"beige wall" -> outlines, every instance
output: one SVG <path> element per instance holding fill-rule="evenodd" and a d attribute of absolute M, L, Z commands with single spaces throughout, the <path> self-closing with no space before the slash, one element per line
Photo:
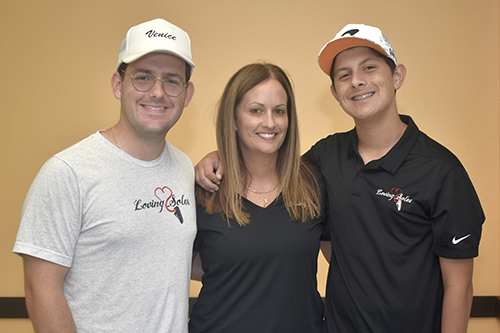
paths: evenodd
<path fill-rule="evenodd" d="M 207 152 L 215 148 L 213 124 L 213 107 L 226 81 L 233 72 L 247 63 L 262 59 L 274 62 L 288 70 L 294 81 L 298 102 L 303 152 L 319 139 L 333 132 L 349 130 L 353 124 L 330 95 L 328 78 L 320 71 L 315 58 L 322 45 L 347 23 L 364 23 L 381 27 L 393 44 L 399 61 L 407 66 L 408 77 L 398 96 L 400 112 L 411 114 L 421 129 L 456 153 L 467 169 L 476 187 L 487 215 L 479 257 L 475 262 L 475 295 L 500 295 L 499 164 L 499 0 L 345 1 L 322 0 L 302 1 L 287 0 L 149 1 L 129 1 L 93 0 L 76 2 L 63 0 L 31 1 L 3 1 L 0 13 L 0 36 L 2 68 L 0 84 L 1 110 L 0 134 L 1 178 L 0 207 L 2 214 L 0 229 L 0 297 L 23 296 L 22 260 L 11 253 L 24 197 L 39 168 L 53 154 L 99 130 L 112 126 L 118 120 L 119 104 L 112 96 L 109 81 L 115 67 L 118 49 L 126 31 L 130 26 L 157 17 L 162 17 L 180 26 L 191 35 L 196 66 L 193 79 L 196 89 L 195 97 L 179 122 L 167 136 L 168 140 L 185 152 L 196 162 Z M 499 332 L 500 327 L 497 319 L 472 319 L 470 332 Z M 31 332 L 28 320 L 0 320 L 0 332 Z M 320 290 L 324 290 L 326 264 L 321 259 Z M 196 295 L 200 285 L 193 285 L 192 295 Z"/>

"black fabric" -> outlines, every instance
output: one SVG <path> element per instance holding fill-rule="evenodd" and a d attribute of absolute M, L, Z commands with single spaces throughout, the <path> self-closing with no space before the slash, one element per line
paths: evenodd
<path fill-rule="evenodd" d="M 317 290 L 316 278 L 319 243 L 324 224 L 322 218 L 304 222 L 290 220 L 281 196 L 264 209 L 243 198 L 244 210 L 250 214 L 251 218 L 250 224 L 242 227 L 232 220 L 230 225 L 218 214 L 206 215 L 202 206 L 198 206 L 198 234 L 194 246 L 200 253 L 205 274 L 202 279 L 203 286 L 197 301 L 192 310 L 189 328 L 190 333 L 205 332 L 260 332 L 313 333 L 322 331 L 324 305 Z"/>
<path fill-rule="evenodd" d="M 477 256 L 479 242 L 484 215 L 475 191 L 464 169 L 457 158 L 445 148 L 422 133 L 409 116 L 400 116 L 409 125 L 401 139 L 385 157 L 365 165 L 357 151 L 357 137 L 355 129 L 349 132 L 332 135 L 318 142 L 304 156 L 317 166 L 325 179 L 329 200 L 329 226 L 333 250 L 327 285 L 325 319 L 328 332 L 440 332 L 443 290 L 438 256 L 453 258 L 468 258 Z M 457 244 L 453 244 L 452 240 L 467 237 Z"/>

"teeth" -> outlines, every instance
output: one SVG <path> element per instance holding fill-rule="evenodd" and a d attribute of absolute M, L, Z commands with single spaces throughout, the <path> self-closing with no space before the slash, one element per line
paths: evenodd
<path fill-rule="evenodd" d="M 259 133 L 259 135 L 265 138 L 270 138 L 275 136 L 277 134 L 273 133 L 271 134 Z"/>
<path fill-rule="evenodd" d="M 370 93 L 360 96 L 354 97 L 353 100 L 357 101 L 373 96 L 374 93 Z"/>
<path fill-rule="evenodd" d="M 145 108 L 148 108 L 154 110 L 163 110 L 166 108 L 164 107 L 159 107 L 145 106 Z"/>

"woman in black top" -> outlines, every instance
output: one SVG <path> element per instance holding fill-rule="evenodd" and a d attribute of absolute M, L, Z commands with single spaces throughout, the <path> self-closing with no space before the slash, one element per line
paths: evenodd
<path fill-rule="evenodd" d="M 215 194 L 197 188 L 198 212 L 198 231 L 194 251 L 201 257 L 203 287 L 192 311 L 189 326 L 190 332 L 260 332 L 313 333 L 322 331 L 323 319 L 323 304 L 317 289 L 317 260 L 324 221 L 321 209 L 321 196 L 316 176 L 300 159 L 298 127 L 294 95 L 289 78 L 281 68 L 267 63 L 258 63 L 245 66 L 233 75 L 226 87 L 219 103 L 216 134 L 221 166 L 225 171 L 224 180 Z"/>

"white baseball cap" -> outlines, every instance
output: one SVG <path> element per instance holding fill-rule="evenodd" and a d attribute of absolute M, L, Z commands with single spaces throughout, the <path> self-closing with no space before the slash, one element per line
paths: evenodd
<path fill-rule="evenodd" d="M 343 51 L 350 48 L 362 46 L 371 48 L 386 56 L 390 59 L 397 65 L 396 57 L 393 48 L 381 30 L 375 27 L 361 24 L 348 24 L 330 41 L 323 46 L 318 56 L 318 61 L 321 68 L 327 75 L 330 75 L 332 63 L 336 56 Z"/>
<path fill-rule="evenodd" d="M 190 66 L 192 71 L 195 66 L 192 60 L 190 40 L 189 36 L 185 31 L 163 19 L 155 19 L 130 28 L 127 33 L 125 38 L 122 43 L 118 57 L 117 70 L 122 63 L 130 63 L 150 53 L 157 52 L 162 52 L 171 54 L 177 56 L 186 62 Z"/>

